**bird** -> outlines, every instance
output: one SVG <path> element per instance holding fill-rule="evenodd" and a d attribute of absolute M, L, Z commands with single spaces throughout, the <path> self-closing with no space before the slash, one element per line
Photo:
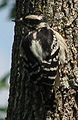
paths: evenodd
<path fill-rule="evenodd" d="M 59 67 L 59 63 L 64 64 L 66 60 L 66 52 L 68 51 L 66 42 L 64 38 L 56 31 L 51 27 L 49 25 L 46 19 L 43 14 L 39 15 L 28 15 L 24 17 L 22 17 L 18 20 L 15 22 L 20 22 L 30 29 L 30 30 L 27 35 L 25 35 L 21 43 L 21 47 L 24 52 L 24 56 L 25 55 L 27 59 L 27 63 L 29 64 L 29 72 L 31 77 L 35 77 L 34 78 L 35 83 L 39 83 L 46 84 L 48 86 L 53 86 L 55 82 L 56 76 L 57 78 L 57 74 Z"/>

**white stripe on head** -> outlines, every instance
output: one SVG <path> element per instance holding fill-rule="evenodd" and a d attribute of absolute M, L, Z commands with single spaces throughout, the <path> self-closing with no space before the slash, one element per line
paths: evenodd
<path fill-rule="evenodd" d="M 42 20 L 43 19 L 43 15 L 29 15 L 24 18 L 26 19 L 30 19 L 33 20 L 31 19 L 36 20 Z"/>

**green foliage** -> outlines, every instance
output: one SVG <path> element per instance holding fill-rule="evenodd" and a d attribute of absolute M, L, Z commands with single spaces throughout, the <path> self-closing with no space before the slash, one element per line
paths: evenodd
<path fill-rule="evenodd" d="M 13 17 L 14 19 L 16 14 L 14 13 L 16 13 L 15 9 L 16 11 L 16 6 L 14 4 L 13 6 L 10 13 L 9 18 L 13 19 Z"/>
<path fill-rule="evenodd" d="M 9 77 L 10 73 L 7 73 L 7 74 L 3 76 L 4 77 L 0 79 L 0 89 L 6 87 L 8 87 L 8 84 L 7 86 L 6 81 Z"/>
<path fill-rule="evenodd" d="M 0 9 L 4 9 L 6 6 L 10 5 L 10 2 L 12 1 L 8 0 L 2 0 L 0 3 Z M 13 3 L 9 16 L 10 19 L 15 18 L 15 4 Z"/>
<path fill-rule="evenodd" d="M 2 0 L 2 2 L 0 4 L 0 9 L 3 8 L 8 4 L 8 0 Z"/>
<path fill-rule="evenodd" d="M 2 108 L 4 107 L 1 108 L 0 106 L 0 112 L 6 112 L 7 110 L 7 108 L 6 107 Z"/>
<path fill-rule="evenodd" d="M 7 89 L 8 88 L 8 84 L 7 81 L 10 75 L 10 73 L 8 72 L 1 78 L 0 79 L 0 90 L 3 89 Z M 7 109 L 7 107 L 6 106 L 2 107 L 0 105 L 0 114 L 4 114 L 3 115 L 6 113 Z M 5 120 L 1 117 L 0 115 L 0 120 Z"/>

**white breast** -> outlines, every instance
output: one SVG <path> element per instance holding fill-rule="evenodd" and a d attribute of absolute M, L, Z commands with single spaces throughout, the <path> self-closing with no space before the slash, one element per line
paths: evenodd
<path fill-rule="evenodd" d="M 32 40 L 32 44 L 30 48 L 34 55 L 41 61 L 43 61 L 42 52 L 42 48 L 39 42 L 40 41 L 35 40 Z"/>

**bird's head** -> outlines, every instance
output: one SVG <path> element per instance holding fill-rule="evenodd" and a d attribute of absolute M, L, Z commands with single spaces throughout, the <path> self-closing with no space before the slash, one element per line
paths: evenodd
<path fill-rule="evenodd" d="M 15 22 L 20 22 L 20 23 L 25 25 L 29 27 L 34 27 L 41 23 L 42 22 L 46 21 L 45 20 L 45 17 L 42 15 L 28 15 L 24 17 L 19 18 L 21 19 L 15 20 Z"/>

